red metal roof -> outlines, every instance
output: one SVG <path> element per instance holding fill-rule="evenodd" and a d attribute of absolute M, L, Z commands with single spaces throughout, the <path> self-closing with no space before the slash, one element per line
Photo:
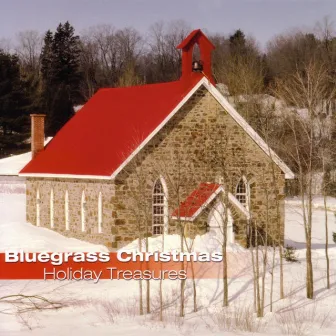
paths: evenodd
<path fill-rule="evenodd" d="M 221 186 L 216 183 L 201 183 L 198 188 L 191 193 L 186 199 L 186 200 L 181 203 L 179 208 L 175 209 L 172 214 L 172 217 L 180 217 L 178 218 L 185 217 L 190 218 L 194 216 L 201 207 L 204 206 L 209 199 Z"/>
<path fill-rule="evenodd" d="M 78 175 L 110 176 L 132 153 L 161 123 L 183 99 L 203 76 L 196 74 L 187 80 L 122 88 L 107 88 L 99 90 L 84 106 L 57 134 L 44 150 L 40 153 L 21 170 L 20 174 L 55 174 Z"/>

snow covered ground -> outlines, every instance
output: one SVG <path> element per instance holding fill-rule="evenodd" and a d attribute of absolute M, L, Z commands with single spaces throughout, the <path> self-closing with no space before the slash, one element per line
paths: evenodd
<path fill-rule="evenodd" d="M 0 159 L 0 176 L 17 176 L 20 171 L 25 167 L 31 159 L 32 155 L 31 151 L 29 151 L 29 152 L 17 155 L 14 155 L 6 158 Z M 47 137 L 44 142 L 44 146 L 46 146 L 52 139 L 52 137 Z M 29 141 L 30 143 L 30 138 Z"/>
<path fill-rule="evenodd" d="M 324 212 L 321 208 L 321 199 L 315 198 L 313 244 L 315 300 L 305 299 L 305 262 L 304 233 L 301 214 L 298 201 L 294 199 L 286 200 L 286 243 L 297 248 L 298 263 L 285 263 L 284 270 L 286 300 L 279 300 L 279 271 L 276 267 L 273 303 L 273 313 L 269 313 L 270 273 L 266 279 L 266 316 L 262 320 L 255 318 L 251 309 L 253 294 L 253 277 L 239 277 L 229 280 L 230 309 L 225 310 L 221 309 L 222 291 L 222 284 L 220 280 L 197 280 L 197 299 L 199 311 L 192 313 L 192 284 L 187 281 L 186 292 L 186 316 L 183 320 L 178 317 L 179 281 L 164 281 L 164 298 L 166 305 L 163 323 L 158 322 L 158 283 L 153 281 L 151 287 L 152 314 L 140 317 L 138 313 L 138 297 L 139 283 L 134 281 L 110 280 L 100 281 L 97 285 L 90 282 L 18 281 L 0 281 L 0 296 L 20 293 L 37 294 L 66 303 L 68 307 L 58 310 L 28 312 L 19 316 L 7 315 L 12 307 L 0 303 L 0 336 L 30 335 L 34 336 L 79 335 L 158 335 L 231 335 L 242 334 L 253 335 L 335 335 L 336 325 L 333 321 L 336 314 L 336 246 L 333 242 L 331 232 L 336 231 L 335 199 L 328 199 L 328 214 L 330 246 L 331 282 L 332 289 L 326 290 L 324 247 Z M 25 195 L 0 194 L 0 251 L 9 248 L 22 248 L 28 251 L 101 251 L 105 248 L 62 236 L 54 232 L 25 223 Z M 167 241 L 166 249 L 174 249 L 179 237 L 171 236 Z M 153 250 L 160 250 L 161 240 L 152 238 L 149 246 Z M 196 244 L 198 251 L 206 247 L 206 240 L 198 238 Z M 229 249 L 238 255 L 242 250 L 233 245 Z M 124 248 L 132 250 L 136 248 L 136 242 Z"/>

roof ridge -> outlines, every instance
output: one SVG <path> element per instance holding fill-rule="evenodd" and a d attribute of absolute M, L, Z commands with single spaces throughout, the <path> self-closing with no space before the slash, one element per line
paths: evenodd
<path fill-rule="evenodd" d="M 171 84 L 182 83 L 182 81 L 181 80 L 177 80 L 175 81 L 164 82 L 158 83 L 150 83 L 135 85 L 130 86 L 114 87 L 107 87 L 101 88 L 96 92 L 102 91 L 106 91 L 114 89 L 128 89 L 141 88 L 151 86 L 155 86 Z"/>

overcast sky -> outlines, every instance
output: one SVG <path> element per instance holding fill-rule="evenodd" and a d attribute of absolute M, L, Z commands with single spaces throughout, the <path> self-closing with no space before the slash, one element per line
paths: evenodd
<path fill-rule="evenodd" d="M 336 0 L 0 0 L 0 38 L 13 38 L 18 32 L 26 30 L 37 30 L 44 33 L 48 28 L 54 30 L 59 23 L 69 20 L 79 34 L 84 29 L 97 24 L 111 24 L 118 28 L 132 26 L 145 34 L 151 24 L 162 20 L 166 21 L 182 19 L 189 23 L 194 28 L 201 28 L 211 32 L 221 32 L 228 34 L 236 29 L 240 28 L 249 35 L 253 35 L 262 45 L 273 36 L 294 27 L 303 28 L 313 27 L 317 21 L 321 21 L 327 15 L 332 21 L 336 21 Z"/>

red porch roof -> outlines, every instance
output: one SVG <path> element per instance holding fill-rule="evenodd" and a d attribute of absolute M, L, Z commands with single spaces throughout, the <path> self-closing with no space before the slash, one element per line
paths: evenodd
<path fill-rule="evenodd" d="M 202 207 L 206 205 L 207 202 L 210 198 L 218 189 L 222 188 L 220 184 L 214 183 L 201 183 L 198 188 L 191 193 L 186 199 L 186 200 L 181 203 L 180 207 L 174 210 L 171 217 L 188 218 L 192 218 Z"/>

